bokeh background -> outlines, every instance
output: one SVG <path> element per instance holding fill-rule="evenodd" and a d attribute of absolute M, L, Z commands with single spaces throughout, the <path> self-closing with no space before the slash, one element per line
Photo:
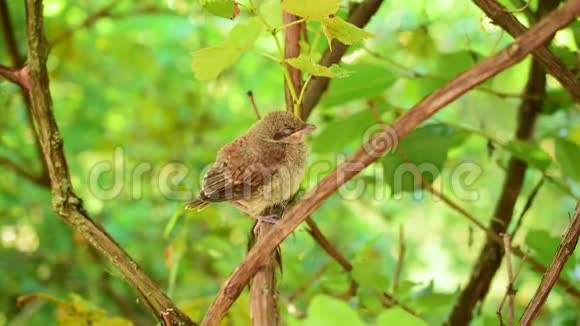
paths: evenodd
<path fill-rule="evenodd" d="M 197 191 L 202 171 L 212 162 L 218 149 L 251 126 L 256 119 L 245 92 L 252 90 L 261 113 L 285 108 L 282 75 L 278 64 L 249 52 L 214 81 L 198 81 L 191 70 L 191 52 L 222 42 L 234 25 L 250 17 L 243 9 L 234 21 L 209 15 L 196 1 L 83 1 L 45 0 L 46 37 L 53 43 L 48 62 L 54 110 L 63 138 L 74 185 L 89 211 L 192 319 L 200 320 L 223 281 L 243 259 L 253 221 L 228 205 L 216 205 L 200 212 L 183 212 L 182 207 Z M 444 322 L 474 264 L 485 234 L 428 192 L 413 188 L 408 178 L 401 188 L 393 187 L 393 173 L 401 159 L 391 153 L 345 186 L 351 190 L 362 184 L 365 190 L 359 194 L 346 191 L 334 195 L 312 216 L 326 236 L 355 265 L 351 274 L 360 286 L 356 294 L 344 299 L 350 276 L 317 245 L 302 226 L 282 244 L 284 272 L 278 275 L 282 319 L 289 325 L 320 325 L 331 317 L 350 325 L 377 323 L 377 317 L 386 310 L 376 295 L 386 290 L 432 325 Z M 547 265 L 568 223 L 580 191 L 580 110 L 555 80 L 548 76 L 548 92 L 534 142 L 525 145 L 510 143 L 530 64 L 529 58 L 460 98 L 429 120 L 423 128 L 398 144 L 417 163 L 429 163 L 437 169 L 433 185 L 487 225 L 502 187 L 507 159 L 514 154 L 531 163 L 514 214 L 519 217 L 533 189 L 544 180 L 513 241 Z M 307 190 L 362 144 L 366 132 L 376 124 L 370 106 L 387 122 L 393 121 L 430 92 L 512 41 L 509 35 L 493 25 L 471 1 L 386 1 L 365 29 L 376 36 L 350 47 L 341 65 L 353 73 L 347 78 L 334 81 L 309 120 L 320 128 L 310 137 L 312 167 L 302 186 Z M 4 166 L 0 167 L 0 325 L 45 325 L 64 321 L 59 309 L 71 304 L 87 311 L 105 310 L 107 316 L 128 319 L 139 324 L 154 324 L 151 316 L 116 271 L 51 211 L 50 191 Z M 0 153 L 33 175 L 42 170 L 24 105 L 16 85 L 0 81 Z M 579 303 L 555 286 L 538 324 L 575 325 L 580 317 Z M 472 325 L 498 325 L 496 312 L 507 285 L 506 269 L 502 266 L 484 303 L 480 307 Z M 551 48 L 573 69 L 578 68 L 579 23 L 557 33 Z M 525 266 L 516 281 L 516 316 L 520 316 L 542 277 Z M 24 7 L 22 1 L 8 1 L 14 31 L 21 53 L 26 53 Z M 245 291 L 227 316 L 226 324 L 249 325 L 248 297 Z M 580 289 L 580 254 L 576 251 L 561 276 Z M 256 1 L 275 26 L 281 25 L 279 0 Z M 264 33 L 253 48 L 275 54 L 271 37 Z M 399 279 L 394 285 L 403 227 L 406 252 Z M 480 174 L 474 181 L 456 173 L 467 161 Z M 40 292 L 48 297 L 17 306 L 17 297 Z M 9 64 L 8 48 L 0 45 L 0 63 Z M 349 4 L 342 0 L 339 15 L 347 14 Z M 516 15 L 526 23 L 526 11 Z M 312 38 L 319 26 L 308 28 Z M 319 53 L 327 46 L 322 40 Z"/>

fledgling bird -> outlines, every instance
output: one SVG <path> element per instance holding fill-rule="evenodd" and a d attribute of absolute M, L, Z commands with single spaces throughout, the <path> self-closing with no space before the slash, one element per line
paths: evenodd
<path fill-rule="evenodd" d="M 290 112 L 282 111 L 276 111 L 267 114 L 264 118 L 254 124 L 246 133 L 225 146 L 218 151 L 216 161 L 204 177 L 201 191 L 195 200 L 186 205 L 186 209 L 202 209 L 212 203 L 219 202 L 229 202 L 260 221 L 274 223 L 276 220 L 273 215 L 263 215 L 265 209 L 287 200 L 297 192 L 304 174 L 307 160 L 307 147 L 305 143 L 306 135 L 316 129 L 313 125 L 307 124 Z"/>

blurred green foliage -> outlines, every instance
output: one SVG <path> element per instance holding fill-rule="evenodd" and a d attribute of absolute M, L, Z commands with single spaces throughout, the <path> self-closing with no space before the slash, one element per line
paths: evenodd
<path fill-rule="evenodd" d="M 277 55 L 276 45 L 266 33 L 238 33 L 235 29 L 257 23 L 244 7 L 233 21 L 211 15 L 230 17 L 231 4 L 177 0 L 157 1 L 120 0 L 86 27 L 81 25 L 111 2 L 103 1 L 78 2 L 45 0 L 45 28 L 49 42 L 55 39 L 48 63 L 55 114 L 62 134 L 74 186 L 89 211 L 169 295 L 195 320 L 200 320 L 223 281 L 243 259 L 252 221 L 227 205 L 214 205 L 201 212 L 182 212 L 182 206 L 199 188 L 200 177 L 220 147 L 247 129 L 255 119 L 245 92 L 252 89 L 261 112 L 284 109 L 283 76 L 279 65 L 258 53 Z M 312 216 L 324 233 L 355 266 L 349 276 L 300 228 L 282 245 L 284 268 L 279 284 L 281 314 L 288 325 L 333 325 L 337 319 L 349 325 L 442 324 L 454 303 L 460 286 L 465 283 L 485 235 L 439 200 L 413 186 L 411 179 L 403 179 L 402 188 L 393 189 L 393 176 L 402 160 L 392 152 L 337 192 Z M 578 107 L 550 76 L 547 96 L 534 143 L 510 142 L 529 64 L 529 58 L 455 101 L 398 144 L 415 164 L 428 163 L 437 170 L 424 176 L 487 225 L 501 188 L 507 159 L 513 154 L 531 164 L 514 213 L 518 216 L 538 179 L 548 176 L 514 240 L 543 263 L 549 263 L 580 192 L 580 119 Z M 375 107 L 384 121 L 391 122 L 436 88 L 511 41 L 470 2 L 409 0 L 385 2 L 365 30 L 375 36 L 352 45 L 340 66 L 351 75 L 333 82 L 310 120 L 320 128 L 312 137 L 312 167 L 303 184 L 307 190 L 345 159 L 336 153 L 350 154 L 359 147 L 376 121 L 368 107 Z M 121 276 L 52 212 L 50 192 L 4 167 L 0 171 L 0 325 L 41 325 L 85 321 L 125 324 L 127 318 L 141 325 L 154 321 Z M 34 175 L 42 170 L 24 105 L 16 86 L 0 81 L 0 157 L 6 157 Z M 540 324 L 573 325 L 580 317 L 578 304 L 556 286 L 541 317 Z M 508 281 L 502 266 L 473 325 L 497 325 L 496 311 Z M 570 65 L 576 64 L 580 27 L 577 23 L 557 33 L 554 43 Z M 521 314 L 542 276 L 525 268 L 517 279 L 516 316 Z M 24 3 L 12 0 L 8 5 L 20 52 L 26 53 Z M 228 313 L 227 324 L 249 325 L 248 298 L 245 292 Z M 279 0 L 253 1 L 269 25 L 281 26 Z M 580 289 L 580 255 L 577 250 L 561 275 Z M 406 253 L 399 283 L 394 286 L 399 244 L 399 225 L 404 225 Z M 421 317 L 414 317 L 399 307 L 386 309 L 379 297 L 386 290 Z M 192 71 L 192 52 L 218 45 L 227 49 L 216 54 L 207 50 L 196 75 Z M 329 14 L 325 11 L 308 24 L 309 40 L 316 38 Z M 455 172 L 467 161 L 476 165 L 482 173 L 474 180 Z M 346 299 L 341 297 L 349 288 L 351 275 L 360 284 L 357 294 Z M 327 42 L 321 41 L 309 52 L 311 63 L 318 59 Z M 0 46 L 0 64 L 10 64 L 6 46 Z M 349 3 L 340 0 L 336 17 L 344 17 Z M 43 293 L 29 298 L 21 308 L 16 305 L 18 296 Z M 478 198 L 466 200 L 465 192 L 476 192 Z"/>

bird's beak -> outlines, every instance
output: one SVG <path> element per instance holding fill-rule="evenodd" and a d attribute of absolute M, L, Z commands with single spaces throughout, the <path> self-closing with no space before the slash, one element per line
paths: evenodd
<path fill-rule="evenodd" d="M 314 125 L 310 124 L 306 124 L 298 131 L 304 134 L 308 134 L 312 132 L 318 128 Z"/>

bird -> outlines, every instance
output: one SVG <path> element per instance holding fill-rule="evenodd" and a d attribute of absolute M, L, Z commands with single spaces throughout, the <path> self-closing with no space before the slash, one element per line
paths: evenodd
<path fill-rule="evenodd" d="M 201 191 L 195 199 L 186 205 L 187 210 L 202 209 L 213 203 L 224 202 L 229 202 L 261 222 L 275 223 L 280 218 L 276 215 L 267 214 L 269 208 L 283 203 L 292 197 L 298 190 L 306 169 L 308 150 L 305 140 L 307 135 L 316 129 L 314 125 L 305 123 L 291 112 L 283 111 L 272 111 L 257 122 L 244 134 L 221 148 L 218 152 L 215 161 L 205 175 L 202 182 Z"/>

